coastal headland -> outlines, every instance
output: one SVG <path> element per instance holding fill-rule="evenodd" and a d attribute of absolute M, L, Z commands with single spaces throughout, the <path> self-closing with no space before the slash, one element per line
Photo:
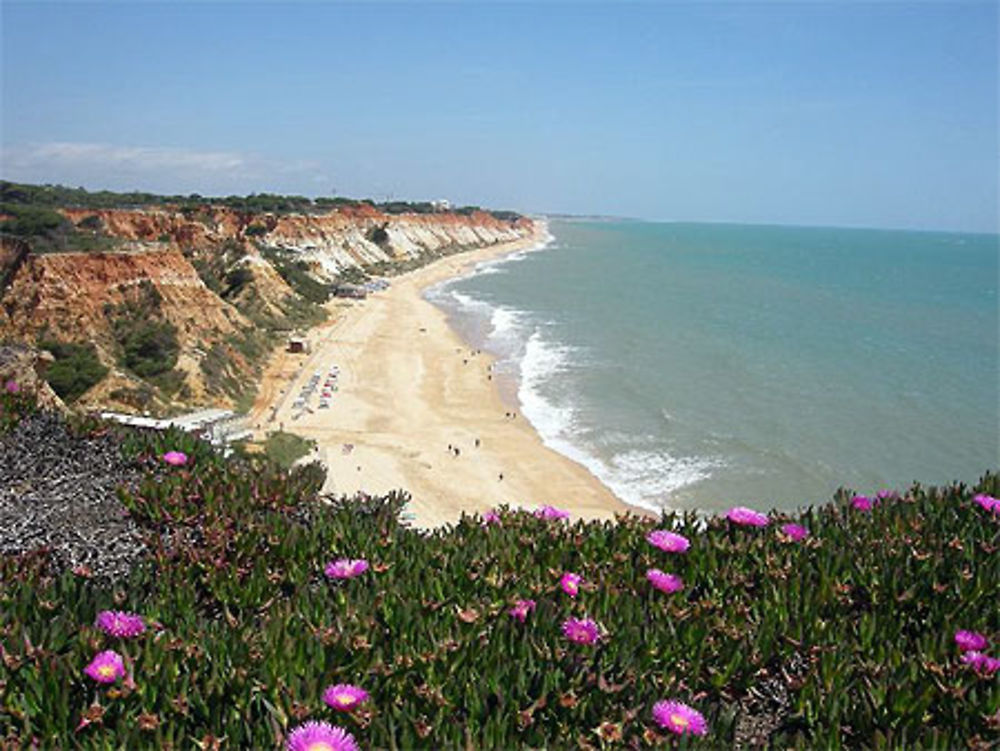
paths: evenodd
<path fill-rule="evenodd" d="M 310 354 L 276 353 L 268 365 L 250 419 L 260 434 L 280 428 L 316 441 L 316 454 L 329 470 L 325 491 L 339 495 L 378 494 L 401 488 L 413 495 L 409 510 L 417 527 L 431 527 L 457 521 L 462 513 L 480 513 L 501 504 L 532 509 L 548 504 L 569 510 L 574 518 L 603 519 L 631 510 L 583 467 L 546 446 L 515 406 L 504 402 L 489 371 L 493 361 L 487 353 L 472 351 L 448 325 L 444 313 L 423 298 L 423 289 L 466 272 L 474 264 L 538 245 L 545 233 L 540 222 L 533 237 L 450 256 L 392 279 L 391 287 L 358 301 L 335 300 L 328 304 L 332 321 L 309 332 Z M 318 371 L 325 380 L 333 366 L 339 370 L 329 408 L 318 408 L 315 399 L 304 409 L 293 406 L 301 390 Z"/>

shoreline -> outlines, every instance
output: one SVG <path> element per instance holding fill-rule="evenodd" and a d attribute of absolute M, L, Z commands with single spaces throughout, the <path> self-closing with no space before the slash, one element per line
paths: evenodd
<path fill-rule="evenodd" d="M 425 266 L 389 279 L 392 286 L 361 301 L 336 300 L 326 305 L 333 319 L 309 331 L 311 354 L 295 355 L 280 351 L 273 353 L 248 420 L 265 432 L 282 429 L 316 441 L 318 449 L 308 457 L 322 461 L 328 472 L 324 493 L 352 496 L 359 492 L 381 495 L 395 489 L 407 490 L 413 499 L 407 508 L 414 526 L 426 528 L 457 522 L 462 512 L 480 514 L 500 504 L 531 510 L 548 504 L 569 510 L 573 518 L 610 519 L 625 513 L 650 515 L 650 511 L 625 504 L 584 466 L 545 445 L 535 428 L 504 401 L 497 384 L 486 375 L 496 358 L 485 352 L 471 350 L 447 321 L 447 314 L 422 296 L 427 288 L 468 274 L 477 264 L 536 247 L 547 239 L 546 224 L 537 221 L 535 233 L 523 240 L 464 252 L 437 260 Z M 329 409 L 318 409 L 315 395 L 307 404 L 313 411 L 292 410 L 292 403 L 315 370 L 326 374 L 332 365 L 339 367 L 338 391 L 333 392 Z"/>

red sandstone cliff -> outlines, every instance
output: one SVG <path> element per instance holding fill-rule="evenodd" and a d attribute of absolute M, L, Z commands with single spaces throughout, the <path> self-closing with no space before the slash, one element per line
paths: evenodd
<path fill-rule="evenodd" d="M 430 253 L 452 252 L 518 239 L 534 230 L 531 220 L 503 221 L 486 212 L 388 215 L 362 204 L 322 214 L 257 214 L 208 205 L 197 209 L 96 210 L 68 209 L 61 211 L 74 224 L 117 240 L 115 252 L 27 254 L 14 268 L 0 297 L 0 339 L 32 344 L 44 337 L 70 342 L 93 342 L 102 361 L 111 368 L 109 376 L 80 399 L 83 405 L 138 409 L 138 402 L 122 395 L 142 393 L 153 411 L 168 409 L 171 399 L 188 404 L 232 404 L 235 393 L 254 377 L 254 365 L 247 356 L 247 342 L 261 342 L 260 329 L 286 327 L 308 305 L 285 281 L 261 250 L 272 249 L 308 270 L 317 281 L 327 282 L 347 268 L 392 263 Z M 155 300 L 153 316 L 174 326 L 180 350 L 176 370 L 184 386 L 173 394 L 161 393 L 121 366 L 121 349 L 114 336 L 114 319 L 142 294 Z M 12 261 L 16 249 L 4 246 L 5 259 Z M 237 290 L 226 284 L 237 276 L 241 282 Z"/>

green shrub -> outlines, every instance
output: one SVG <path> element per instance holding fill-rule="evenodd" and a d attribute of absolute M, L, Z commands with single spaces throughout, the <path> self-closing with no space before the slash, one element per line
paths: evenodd
<path fill-rule="evenodd" d="M 122 349 L 124 366 L 140 377 L 146 378 L 166 373 L 174 368 L 177 362 L 180 348 L 176 333 L 176 327 L 166 321 L 144 320 L 134 320 L 128 323 L 123 322 L 116 326 L 116 337 Z"/>
<path fill-rule="evenodd" d="M 0 227 L 0 231 L 23 237 L 34 237 L 47 235 L 61 229 L 68 229 L 72 227 L 68 220 L 57 212 L 47 208 L 9 204 L 2 204 L 0 208 L 0 213 L 11 215 Z"/>
<path fill-rule="evenodd" d="M 386 225 L 374 227 L 368 232 L 368 239 L 372 242 L 381 247 L 383 247 L 389 242 L 390 238 L 385 226 Z"/>
<path fill-rule="evenodd" d="M 225 279 L 226 287 L 222 295 L 225 299 L 238 295 L 248 285 L 254 281 L 254 275 L 250 268 L 245 265 L 241 265 L 229 271 Z"/>
<path fill-rule="evenodd" d="M 163 319 L 161 309 L 162 297 L 150 280 L 144 280 L 134 289 L 130 290 L 125 300 L 117 306 L 106 306 L 105 314 L 111 319 L 112 332 L 120 349 L 120 361 L 123 366 L 142 378 L 157 376 L 171 371 L 176 365 L 180 349 L 176 327 L 168 321 Z"/>
<path fill-rule="evenodd" d="M 262 251 L 265 257 L 289 286 L 298 294 L 310 302 L 317 304 L 322 304 L 328 301 L 333 293 L 331 285 L 318 281 L 309 272 L 309 266 L 304 262 L 291 257 L 287 252 L 272 248 L 266 248 Z"/>
<path fill-rule="evenodd" d="M 92 231 L 101 231 L 103 228 L 103 223 L 101 219 L 98 215 L 90 215 L 84 218 L 76 225 L 80 228 Z"/>
<path fill-rule="evenodd" d="M 280 432 L 275 432 L 268 435 L 265 444 L 265 454 L 283 468 L 289 468 L 299 459 L 309 454 L 315 445 L 315 441 L 306 439 L 292 433 Z"/>
<path fill-rule="evenodd" d="M 54 356 L 55 360 L 49 367 L 46 374 L 46 379 L 52 388 L 63 401 L 71 403 L 106 376 L 108 369 L 102 365 L 92 344 L 63 342 L 51 339 L 44 339 L 38 342 L 39 348 L 47 350 Z"/>

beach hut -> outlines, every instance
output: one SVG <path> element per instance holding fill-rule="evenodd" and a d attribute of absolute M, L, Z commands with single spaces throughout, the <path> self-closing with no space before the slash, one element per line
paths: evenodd
<path fill-rule="evenodd" d="M 345 298 L 350 298 L 363 299 L 367 297 L 367 291 L 363 286 L 345 283 L 338 286 L 335 292 L 335 296 Z"/>
<path fill-rule="evenodd" d="M 299 336 L 291 336 L 288 341 L 287 351 L 290 353 L 308 353 L 310 349 L 309 346 L 309 341 L 305 337 Z"/>

